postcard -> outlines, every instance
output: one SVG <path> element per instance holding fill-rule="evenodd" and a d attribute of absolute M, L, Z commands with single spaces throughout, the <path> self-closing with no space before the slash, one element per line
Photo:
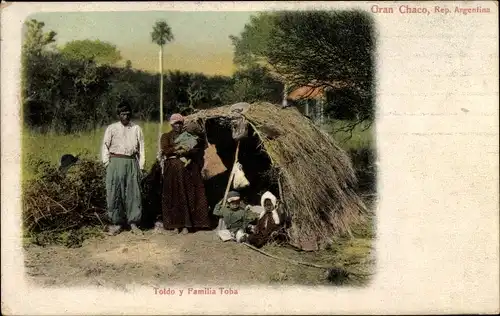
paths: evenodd
<path fill-rule="evenodd" d="M 401 314 L 499 313 L 499 184 L 498 3 L 492 1 L 380 2 L 256 2 L 146 2 L 2 3 L 2 123 L 2 313 L 9 315 L 103 314 Z"/>

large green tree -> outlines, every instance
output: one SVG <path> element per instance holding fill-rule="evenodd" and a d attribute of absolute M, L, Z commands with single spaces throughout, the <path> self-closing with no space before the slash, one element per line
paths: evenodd
<path fill-rule="evenodd" d="M 234 48 L 234 56 L 233 61 L 240 71 L 240 76 L 242 71 L 247 71 L 251 72 L 263 68 L 267 69 L 266 76 L 282 83 L 283 87 L 282 101 L 285 106 L 288 87 L 288 83 L 286 78 L 276 71 L 275 67 L 269 63 L 269 53 L 271 48 L 272 34 L 277 28 L 277 17 L 276 13 L 266 12 L 262 12 L 251 17 L 250 22 L 245 25 L 243 30 L 239 37 L 231 34 L 230 39 Z M 252 90 L 252 82 L 248 78 L 240 82 L 236 82 L 233 89 L 234 96 L 241 95 L 245 95 L 247 90 Z M 253 95 L 259 94 L 254 91 Z"/>
<path fill-rule="evenodd" d="M 28 93 L 23 95 L 23 99 L 28 99 L 34 96 L 35 91 L 31 91 L 30 84 L 31 82 L 27 80 L 39 67 L 43 67 L 42 55 L 48 53 L 48 46 L 55 42 L 57 34 L 53 31 L 45 32 L 44 29 L 45 23 L 34 19 L 29 19 L 24 24 L 24 29 L 22 51 L 22 81 L 23 93 L 26 92 Z"/>
<path fill-rule="evenodd" d="M 85 61 L 88 60 L 93 60 L 96 64 L 100 65 L 104 64 L 113 65 L 122 59 L 121 55 L 116 46 L 110 43 L 98 40 L 92 40 L 86 39 L 84 40 L 76 40 L 69 42 L 60 48 L 62 55 L 67 58 Z"/>
<path fill-rule="evenodd" d="M 23 119 L 29 124 L 39 125 L 51 118 L 51 113 L 44 105 L 51 101 L 51 86 L 40 87 L 46 84 L 48 85 L 52 82 L 56 82 L 58 78 L 55 78 L 45 71 L 47 64 L 46 60 L 47 56 L 50 52 L 49 45 L 55 43 L 57 33 L 52 31 L 46 32 L 44 30 L 45 23 L 31 18 L 24 23 L 22 53 L 22 62 L 21 91 L 23 106 Z"/>
<path fill-rule="evenodd" d="M 259 65 L 262 66 L 269 66 L 268 59 L 268 51 L 270 47 L 272 33 L 276 28 L 276 14 L 274 13 L 263 12 L 250 17 L 250 22 L 245 25 L 243 30 L 239 37 L 231 34 L 230 38 L 234 47 L 234 63 L 240 68 L 245 69 Z"/>
<path fill-rule="evenodd" d="M 45 32 L 43 29 L 45 25 L 44 22 L 39 21 L 35 19 L 31 19 L 26 21 L 24 25 L 23 50 L 23 53 L 31 56 L 35 55 L 39 55 L 43 53 L 43 51 L 47 49 L 48 45 L 54 43 L 57 34 L 53 31 Z"/>
<path fill-rule="evenodd" d="M 224 103 L 247 102 L 251 103 L 259 101 L 265 101 L 275 103 L 279 102 L 281 99 L 281 92 L 283 89 L 283 84 L 273 76 L 267 68 L 258 64 L 249 64 L 235 72 L 232 79 L 232 84 L 223 94 Z"/>
<path fill-rule="evenodd" d="M 374 39 L 373 21 L 367 13 L 359 11 L 288 11 L 286 12 L 262 13 L 253 17 L 238 37 L 232 37 L 235 52 L 234 62 L 241 67 L 248 67 L 253 64 L 259 64 L 268 67 L 274 75 L 292 87 L 307 85 L 323 88 L 334 91 L 346 89 L 357 96 L 352 99 L 359 102 L 344 105 L 352 113 L 351 117 L 357 118 L 355 123 L 373 119 L 373 54 L 375 46 Z"/>
<path fill-rule="evenodd" d="M 44 32 L 44 23 L 36 20 L 28 20 L 25 24 L 25 29 L 22 56 L 22 87 L 23 117 L 25 122 L 28 126 L 42 130 L 53 130 L 63 132 L 69 132 L 86 128 L 94 128 L 106 121 L 107 117 L 100 114 L 100 99 L 107 92 L 112 71 L 109 67 L 100 67 L 91 60 L 80 60 L 68 58 L 55 50 L 49 48 L 55 41 L 56 33 L 52 31 Z"/>

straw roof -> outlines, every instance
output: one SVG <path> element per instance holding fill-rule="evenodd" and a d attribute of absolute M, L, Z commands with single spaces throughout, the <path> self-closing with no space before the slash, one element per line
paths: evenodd
<path fill-rule="evenodd" d="M 268 103 L 253 103 L 243 115 L 256 132 L 262 143 L 261 147 L 271 159 L 271 163 L 280 171 L 281 196 L 287 212 L 292 218 L 292 226 L 288 231 L 292 244 L 303 248 L 312 248 L 304 245 L 312 240 L 320 247 L 336 235 L 348 232 L 351 225 L 363 220 L 366 209 L 361 199 L 355 191 L 356 183 L 355 173 L 349 157 L 346 152 L 336 145 L 331 137 L 319 129 L 308 119 L 302 115 L 294 108 L 284 108 Z M 217 108 L 200 111 L 188 117 L 188 120 L 201 119 L 205 122 L 209 119 L 231 117 L 230 105 Z M 272 138 L 267 136 L 269 129 L 274 131 Z"/>

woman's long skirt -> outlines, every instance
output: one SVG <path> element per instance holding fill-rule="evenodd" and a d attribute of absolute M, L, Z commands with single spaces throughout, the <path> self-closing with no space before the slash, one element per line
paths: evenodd
<path fill-rule="evenodd" d="M 203 180 L 201 176 L 201 167 L 193 161 L 186 167 L 183 162 L 178 159 L 167 159 L 164 164 L 164 171 L 162 198 L 162 203 L 163 225 L 165 229 L 185 228 L 206 228 L 210 227 L 210 221 L 208 211 L 208 207 Z"/>

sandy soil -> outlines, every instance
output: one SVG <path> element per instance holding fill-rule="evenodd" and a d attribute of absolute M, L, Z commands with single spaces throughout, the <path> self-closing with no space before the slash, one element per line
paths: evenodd
<path fill-rule="evenodd" d="M 85 241 L 81 248 L 68 248 L 61 246 L 49 246 L 43 247 L 32 245 L 26 247 L 25 260 L 28 277 L 31 281 L 44 286 L 79 285 L 93 285 L 120 288 L 130 283 L 155 286 L 175 283 L 190 284 L 267 284 L 274 283 L 327 284 L 325 270 L 295 265 L 268 257 L 240 244 L 230 242 L 222 243 L 211 230 L 185 235 L 174 235 L 170 231 L 160 234 L 146 230 L 142 236 L 126 232 L 116 236 L 90 239 Z M 265 250 L 280 256 L 297 259 L 299 256 L 308 261 L 314 259 L 315 254 L 300 255 L 297 251 L 281 247 L 265 246 Z M 349 258 L 355 265 L 374 266 L 373 253 L 370 246 L 363 255 L 355 254 Z M 332 258 L 328 260 L 339 261 Z"/>

